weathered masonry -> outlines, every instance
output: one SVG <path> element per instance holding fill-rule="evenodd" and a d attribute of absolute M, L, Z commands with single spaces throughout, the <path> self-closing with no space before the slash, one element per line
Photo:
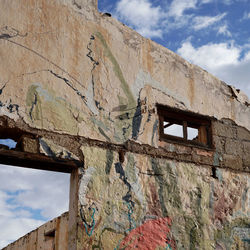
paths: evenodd
<path fill-rule="evenodd" d="M 18 142 L 16 149 L 0 148 L 0 163 L 60 171 L 71 173 L 70 212 L 48 223 L 6 247 L 5 249 L 157 249 L 250 249 L 250 200 L 249 196 L 250 168 L 250 102 L 242 92 L 226 84 L 200 68 L 187 62 L 169 50 L 143 37 L 108 15 L 97 12 L 97 0 L 0 0 L 0 138 L 11 138 Z M 174 134 L 170 127 L 181 130 L 180 134 Z"/>

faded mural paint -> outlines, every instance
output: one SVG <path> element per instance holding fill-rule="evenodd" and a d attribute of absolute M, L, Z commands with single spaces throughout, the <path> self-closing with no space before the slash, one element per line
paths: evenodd
<path fill-rule="evenodd" d="M 77 249 L 180 249 L 249 249 L 250 239 L 249 160 L 250 148 L 250 108 L 248 98 L 234 89 L 198 67 L 190 64 L 172 52 L 143 37 L 114 19 L 96 11 L 96 0 L 36 0 L 0 1 L 0 9 L 5 9 L 0 18 L 0 55 L 3 60 L 0 64 L 0 116 L 9 118 L 18 126 L 27 127 L 31 130 L 53 133 L 74 139 L 78 143 L 73 152 L 61 145 L 61 136 L 56 143 L 45 136 L 39 138 L 39 152 L 48 156 L 69 159 L 84 159 L 84 165 L 79 171 Z M 214 119 L 212 124 L 214 149 L 207 150 L 184 146 L 159 140 L 159 120 L 156 104 L 164 105 L 208 116 Z M 137 142 L 137 151 L 128 145 Z"/>
<path fill-rule="evenodd" d="M 231 88 L 201 69 L 188 63 L 167 49 L 151 42 L 125 27 L 111 18 L 108 19 L 90 9 L 89 14 L 85 13 L 85 1 L 80 1 L 80 5 L 76 4 L 71 5 L 71 1 L 56 0 L 53 9 L 49 1 L 41 1 L 37 3 L 47 14 L 46 21 L 38 8 L 22 10 L 22 1 L 17 3 L 17 7 L 13 8 L 13 3 L 5 6 L 6 12 L 11 14 L 20 4 L 20 9 L 23 13 L 23 20 L 27 27 L 15 19 L 9 23 L 5 13 L 1 18 L 0 29 L 1 54 L 5 61 L 5 65 L 0 69 L 1 81 L 1 113 L 16 119 L 22 118 L 32 127 L 36 127 L 53 131 L 57 131 L 118 143 L 123 143 L 129 139 L 138 140 L 139 142 L 157 146 L 157 140 L 151 141 L 152 132 L 144 120 L 149 120 L 153 124 L 155 120 L 155 113 L 149 116 L 148 112 L 154 108 L 156 103 L 165 104 L 174 107 L 204 114 L 218 118 L 231 118 L 238 124 L 249 128 L 249 110 L 244 107 L 247 101 L 240 94 L 231 101 L 226 99 L 232 94 Z M 12 86 L 16 86 L 21 90 L 20 95 L 13 95 Z M 83 15 L 77 15 L 74 9 L 82 5 Z M 56 10 L 59 18 L 53 18 Z M 29 16 L 38 16 L 31 21 Z M 44 20 L 45 25 L 41 26 L 40 20 Z M 34 35 L 38 28 L 40 35 Z M 33 5 L 31 0 L 26 5 Z M 22 62 L 21 66 L 16 62 Z M 147 63 L 142 61 L 146 59 Z M 136 41 L 136 45 L 132 41 Z"/>
<path fill-rule="evenodd" d="M 95 220 L 95 225 L 91 235 L 84 230 L 84 220 L 78 232 L 80 239 L 79 248 L 86 248 L 90 245 L 97 249 L 145 249 L 145 245 L 149 249 L 204 249 L 233 249 L 240 245 L 242 250 L 249 247 L 250 212 L 249 205 L 249 193 L 248 189 L 250 178 L 227 170 L 220 170 L 221 179 L 216 179 L 211 176 L 210 170 L 193 164 L 179 163 L 167 160 L 129 153 L 126 154 L 124 163 L 119 162 L 119 155 L 115 152 L 106 152 L 97 148 L 82 147 L 85 157 L 85 169 L 88 182 L 84 176 L 80 184 L 85 186 L 85 212 L 90 224 Z M 97 210 L 93 216 L 93 206 Z M 89 176 L 89 167 L 93 175 Z M 95 159 L 95 155 L 100 156 Z"/>

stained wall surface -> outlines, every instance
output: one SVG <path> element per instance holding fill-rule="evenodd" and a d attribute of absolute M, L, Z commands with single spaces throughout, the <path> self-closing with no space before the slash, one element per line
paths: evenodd
<path fill-rule="evenodd" d="M 198 67 L 187 62 L 169 50 L 143 37 L 111 17 L 97 11 L 97 2 L 93 0 L 18 0 L 0 0 L 0 104 L 1 128 L 16 128 L 33 135 L 33 142 L 37 146 L 33 153 L 44 154 L 53 157 L 82 160 L 83 166 L 79 170 L 78 180 L 79 184 L 78 190 L 77 219 L 75 234 L 77 240 L 70 243 L 75 249 L 133 249 L 137 244 L 139 249 L 184 249 L 247 249 L 250 239 L 249 200 L 250 140 L 250 115 L 249 100 L 245 95 Z M 159 137 L 159 118 L 157 112 L 157 104 L 204 115 L 211 118 L 213 148 L 207 149 L 161 141 Z"/>
<path fill-rule="evenodd" d="M 234 249 L 248 249 L 250 233 L 249 220 L 249 176 L 222 169 L 216 169 L 216 178 L 212 177 L 210 168 L 202 167 L 195 164 L 172 161 L 139 154 L 127 153 L 122 164 L 116 152 L 92 147 L 82 147 L 85 157 L 86 171 L 81 180 L 79 193 L 80 201 L 83 206 L 84 222 L 85 227 L 79 227 L 78 232 L 79 243 L 77 249 L 87 249 L 91 245 L 95 249 Z"/>

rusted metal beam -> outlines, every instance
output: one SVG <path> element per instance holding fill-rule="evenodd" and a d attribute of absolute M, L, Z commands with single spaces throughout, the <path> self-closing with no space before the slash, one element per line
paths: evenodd
<path fill-rule="evenodd" d="M 79 161 L 75 160 L 69 159 L 54 158 L 39 154 L 30 153 L 12 150 L 0 149 L 0 164 L 10 165 L 14 166 L 21 167 L 36 169 L 51 171 L 67 173 L 71 173 L 74 169 L 81 167 L 83 163 Z"/>

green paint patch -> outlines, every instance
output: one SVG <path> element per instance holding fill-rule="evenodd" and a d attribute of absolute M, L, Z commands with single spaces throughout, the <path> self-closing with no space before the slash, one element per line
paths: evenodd
<path fill-rule="evenodd" d="M 112 134 L 107 133 L 107 128 L 109 128 L 111 124 L 108 124 L 110 121 L 105 114 L 101 119 L 108 122 L 105 126 L 101 125 L 97 125 L 98 132 L 104 136 L 107 141 L 109 136 L 119 143 L 128 140 L 131 136 L 132 130 L 133 124 L 132 126 L 134 116 L 136 111 L 137 104 L 133 94 L 124 76 L 120 66 L 117 60 L 113 54 L 104 37 L 100 32 L 96 32 L 94 35 L 98 41 L 99 47 L 97 45 L 96 50 L 97 54 L 101 54 L 103 53 L 106 58 L 108 58 L 112 66 L 111 70 L 113 71 L 118 80 L 120 84 L 121 94 L 117 96 L 119 103 L 119 107 L 122 107 L 118 114 L 112 122 L 111 127 L 114 127 Z M 100 121 L 94 121 L 92 120 L 95 124 L 100 123 Z"/>
<path fill-rule="evenodd" d="M 133 154 L 129 153 L 128 154 L 127 159 L 126 172 L 128 177 L 130 181 L 131 182 L 136 183 L 137 181 L 137 177 L 135 171 L 135 162 Z"/>
<path fill-rule="evenodd" d="M 110 173 L 111 168 L 113 163 L 114 157 L 113 151 L 111 150 L 107 150 L 106 153 L 106 157 L 107 161 L 106 162 L 106 166 L 105 171 L 108 176 Z"/>
<path fill-rule="evenodd" d="M 26 97 L 26 102 L 27 110 L 26 112 L 28 113 L 29 117 L 32 122 L 37 121 L 39 121 L 41 126 L 43 117 L 42 115 L 41 100 L 37 90 L 38 86 L 36 85 L 31 85 L 28 90 Z"/>
<path fill-rule="evenodd" d="M 98 127 L 98 129 L 102 136 L 103 135 L 106 139 L 108 141 L 110 141 L 110 138 L 107 136 L 102 128 Z"/>
<path fill-rule="evenodd" d="M 127 98 L 127 103 L 128 107 L 134 107 L 136 104 L 136 102 L 130 89 L 129 86 L 124 77 L 119 64 L 116 59 L 112 53 L 103 36 L 100 32 L 97 32 L 95 35 L 98 37 L 101 42 L 102 46 L 103 44 L 105 54 L 110 60 L 113 65 L 113 69 L 115 73 L 115 74 L 120 81 L 122 89 L 124 92 Z"/>
<path fill-rule="evenodd" d="M 56 130 L 63 131 L 75 134 L 77 134 L 78 130 L 78 121 L 74 118 L 73 113 L 78 111 L 61 98 L 57 97 L 54 92 L 43 88 L 41 84 L 37 83 L 30 86 L 27 93 L 26 100 L 27 109 L 26 110 L 27 114 L 31 121 L 33 123 L 38 126 L 45 128 L 49 128 L 53 127 Z"/>
<path fill-rule="evenodd" d="M 173 172 L 172 167 L 167 163 L 165 161 L 163 165 L 161 161 L 154 158 L 151 158 L 151 163 L 155 176 L 155 178 L 159 186 L 158 195 L 159 193 L 160 202 L 163 215 L 165 217 L 169 216 L 167 211 L 167 207 L 168 207 L 174 208 L 179 210 L 183 207 L 182 206 L 180 195 L 180 191 L 178 185 L 176 174 Z"/>
<path fill-rule="evenodd" d="M 92 250 L 96 249 L 105 249 L 103 244 L 105 243 L 103 241 L 111 240 L 112 239 L 105 239 L 105 233 L 107 233 L 111 235 L 111 236 L 115 236 L 113 240 L 110 242 L 112 242 L 114 246 L 113 247 L 109 246 L 110 248 L 111 249 L 115 249 L 116 245 L 117 245 L 116 241 L 121 241 L 124 237 L 124 235 L 119 232 L 118 232 L 112 228 L 106 227 L 101 231 L 98 242 L 92 246 Z"/>
<path fill-rule="evenodd" d="M 201 243 L 202 242 L 201 231 L 198 227 L 194 220 L 194 219 L 189 216 L 185 216 L 185 229 L 186 233 L 189 233 L 189 249 L 191 250 L 198 249 L 196 250 L 200 249 Z"/>
<path fill-rule="evenodd" d="M 239 228 L 247 230 L 249 233 L 250 231 L 250 218 L 238 218 L 230 222 L 229 222 L 223 225 L 223 229 L 219 230 L 217 230 L 214 234 L 214 238 L 216 242 L 217 243 L 222 244 L 226 246 L 226 249 L 237 249 L 233 247 L 239 243 L 234 241 L 238 238 L 237 237 L 233 237 L 233 232 L 235 228 Z M 239 241 L 241 240 L 239 239 L 238 239 Z"/>

